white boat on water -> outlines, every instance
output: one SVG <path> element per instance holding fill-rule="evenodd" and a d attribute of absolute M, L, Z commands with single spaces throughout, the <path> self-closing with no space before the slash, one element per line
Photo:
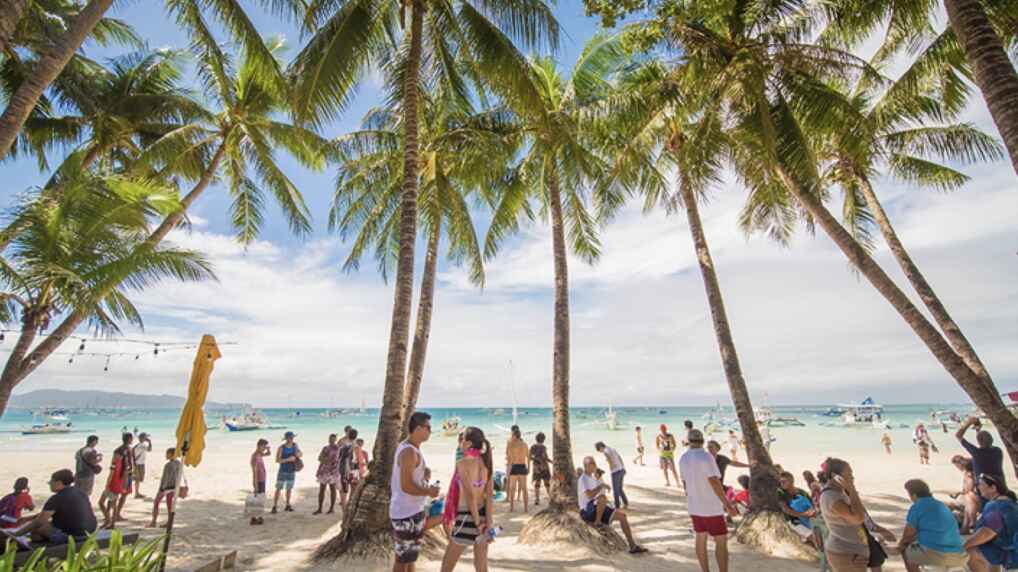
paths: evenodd
<path fill-rule="evenodd" d="M 456 416 L 446 418 L 442 421 L 441 432 L 442 436 L 447 437 L 453 437 L 458 436 L 461 431 L 463 430 L 461 417 Z"/>
<path fill-rule="evenodd" d="M 57 423 L 53 424 L 49 423 L 38 424 L 34 424 L 30 427 L 21 431 L 22 435 L 64 434 L 72 432 L 72 424 L 68 422 L 66 423 Z"/>
<path fill-rule="evenodd" d="M 883 407 L 875 402 L 871 397 L 868 397 L 858 404 L 839 404 L 838 407 L 844 410 L 841 419 L 842 425 L 848 427 L 870 427 L 880 429 L 891 429 L 891 424 L 883 418 Z"/>
<path fill-rule="evenodd" d="M 272 428 L 268 421 L 261 412 L 253 409 L 241 415 L 224 420 L 224 424 L 227 430 L 233 432 L 263 430 Z"/>

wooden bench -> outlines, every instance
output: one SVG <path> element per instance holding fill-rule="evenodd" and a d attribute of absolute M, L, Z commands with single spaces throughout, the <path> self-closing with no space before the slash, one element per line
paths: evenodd
<path fill-rule="evenodd" d="M 47 545 L 31 550 L 27 550 L 19 551 L 15 558 L 15 568 L 23 564 L 33 556 L 38 549 L 43 549 L 43 559 L 55 558 L 60 559 L 66 558 L 68 547 L 67 543 L 59 545 Z M 98 548 L 105 549 L 109 547 L 111 536 L 109 531 L 104 531 L 96 536 L 96 539 Z M 136 544 L 139 540 L 139 533 L 122 534 L 122 545 L 126 546 Z"/>

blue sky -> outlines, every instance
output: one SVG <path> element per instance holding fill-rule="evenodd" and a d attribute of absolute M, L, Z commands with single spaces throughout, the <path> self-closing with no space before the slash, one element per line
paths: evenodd
<path fill-rule="evenodd" d="M 270 202 L 261 239 L 245 250 L 232 241 L 223 189 L 211 189 L 193 211 L 193 231 L 174 233 L 173 241 L 209 253 L 221 281 L 196 285 L 166 284 L 135 296 L 149 326 L 143 336 L 160 340 L 191 340 L 206 332 L 239 345 L 225 347 L 209 398 L 266 405 L 337 406 L 380 402 L 393 289 L 378 278 L 369 260 L 355 274 L 344 274 L 339 265 L 348 249 L 325 229 L 334 172 L 310 173 L 285 160 L 286 171 L 304 194 L 315 218 L 315 233 L 307 240 L 294 239 Z M 735 225 L 744 194 L 731 178 L 719 186 L 703 213 L 746 377 L 754 396 L 776 403 L 826 403 L 872 396 L 885 402 L 958 401 L 965 397 L 909 329 L 864 280 L 854 275 L 827 237 L 800 234 L 788 249 L 762 238 L 744 236 Z M 634 204 L 603 232 L 604 256 L 595 268 L 571 259 L 573 402 L 578 405 L 707 404 L 726 400 L 727 391 L 684 216 L 642 215 Z M 488 267 L 484 293 L 470 286 L 463 271 L 442 261 L 422 405 L 491 405 L 508 403 L 506 364 L 512 359 L 521 404 L 550 404 L 552 315 L 550 235 L 540 222 L 524 229 Z M 974 180 L 962 190 L 948 196 L 880 180 L 878 189 L 907 246 L 988 365 L 1002 391 L 1018 389 L 1018 290 L 1015 176 L 1006 161 L 963 168 Z M 106 373 L 101 359 L 53 360 L 20 386 L 17 392 L 54 387 L 178 393 L 186 383 L 191 356 L 167 354 L 158 359 L 114 360 Z M 133 24 L 152 47 L 185 47 L 186 40 L 152 1 L 122 5 L 114 14 Z M 596 21 L 584 17 L 582 4 L 573 0 L 555 8 L 565 31 L 559 61 L 569 64 L 596 29 Z M 5 205 L 14 194 L 45 181 L 32 162 L 3 163 Z M 333 137 L 357 126 L 363 112 L 379 100 L 378 86 L 368 80 L 347 113 L 324 133 Z M 267 14 L 255 12 L 256 25 L 267 35 L 284 34 L 295 54 L 299 33 Z M 965 118 L 995 133 L 982 102 L 975 98 Z M 881 244 L 876 258 L 901 286 L 907 284 Z M 107 351 L 136 351 L 128 344 L 110 344 Z M 112 55 L 90 47 L 92 57 Z"/>

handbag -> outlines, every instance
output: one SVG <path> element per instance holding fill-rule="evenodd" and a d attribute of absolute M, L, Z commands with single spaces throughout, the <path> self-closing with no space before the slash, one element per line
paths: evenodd
<path fill-rule="evenodd" d="M 883 546 L 871 533 L 864 525 L 863 529 L 866 535 L 869 549 L 869 560 L 867 564 L 867 568 L 879 568 L 887 560 L 888 556 Z"/>
<path fill-rule="evenodd" d="M 294 467 L 294 471 L 297 472 L 301 471 L 304 467 L 304 463 L 302 459 L 298 456 L 293 463 Z"/>

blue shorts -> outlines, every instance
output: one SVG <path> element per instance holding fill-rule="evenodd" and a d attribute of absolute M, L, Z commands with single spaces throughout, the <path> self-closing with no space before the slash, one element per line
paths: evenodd
<path fill-rule="evenodd" d="M 592 524 L 598 524 L 594 522 L 596 517 L 596 501 L 592 499 L 580 513 L 581 518 L 586 522 Z M 606 505 L 603 509 L 602 517 L 600 524 L 606 525 L 610 525 L 615 511 L 614 507 Z"/>
<path fill-rule="evenodd" d="M 992 543 L 983 544 L 978 546 L 981 554 L 987 561 L 990 564 L 994 566 L 998 566 L 1006 564 L 1007 557 L 1008 555 L 1006 551 Z"/>
<path fill-rule="evenodd" d="M 276 490 L 281 490 L 285 488 L 287 490 L 293 490 L 295 483 L 295 473 L 279 473 L 277 476 L 277 480 L 275 486 Z"/>
<path fill-rule="evenodd" d="M 70 536 L 63 531 L 55 527 L 51 527 L 48 538 L 50 544 L 60 545 L 68 543 Z"/>

